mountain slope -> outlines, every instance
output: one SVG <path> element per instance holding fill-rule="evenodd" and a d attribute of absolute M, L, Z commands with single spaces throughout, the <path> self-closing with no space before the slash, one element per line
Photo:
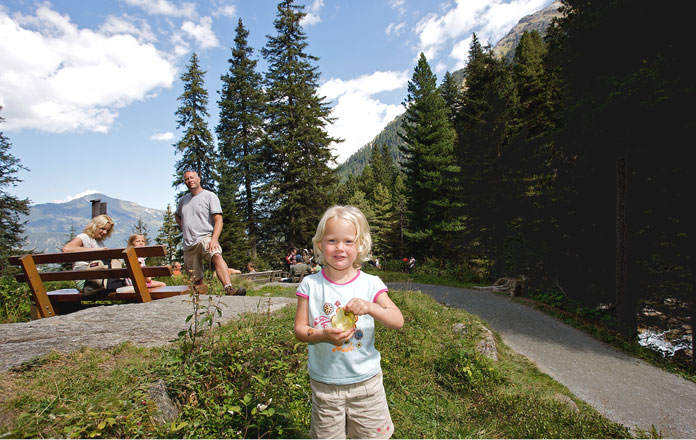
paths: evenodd
<path fill-rule="evenodd" d="M 403 142 L 398 135 L 404 115 L 403 113 L 392 121 L 370 142 L 361 148 L 338 167 L 339 176 L 343 179 L 352 174 L 356 176 L 360 174 L 367 163 L 370 156 L 370 150 L 373 145 L 387 145 L 392 157 L 399 164 L 403 157 L 398 147 Z M 535 30 L 540 33 L 542 37 L 546 35 L 546 30 L 553 19 L 562 16 L 558 9 L 561 5 L 561 1 L 555 1 L 543 9 L 522 18 L 492 49 L 497 56 L 512 59 L 515 48 L 524 32 Z M 463 82 L 464 70 L 460 69 L 451 73 L 455 79 Z"/>
<path fill-rule="evenodd" d="M 103 194 L 94 193 L 65 203 L 51 203 L 32 205 L 29 216 L 23 217 L 22 221 L 27 220 L 25 231 L 27 238 L 24 249 L 34 249 L 38 252 L 58 252 L 68 240 L 70 230 L 73 225 L 76 234 L 82 231 L 91 218 L 91 205 L 90 200 L 99 199 L 107 204 L 107 213 L 114 220 L 115 226 L 113 234 L 105 243 L 108 247 L 126 247 L 128 237 L 140 218 L 147 227 L 151 244 L 154 244 L 154 239 L 163 222 L 164 210 L 143 207 L 133 202 L 115 199 Z"/>

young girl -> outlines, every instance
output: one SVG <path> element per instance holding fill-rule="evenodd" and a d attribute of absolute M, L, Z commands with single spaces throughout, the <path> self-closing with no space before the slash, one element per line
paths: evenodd
<path fill-rule="evenodd" d="M 382 381 L 380 353 L 374 348 L 375 320 L 392 329 L 400 329 L 404 323 L 402 313 L 389 297 L 386 285 L 377 277 L 360 271 L 361 264 L 369 259 L 371 244 L 369 226 L 365 217 L 359 209 L 351 206 L 334 206 L 326 211 L 319 223 L 313 242 L 315 257 L 324 267 L 321 272 L 304 277 L 297 290 L 298 304 L 294 327 L 296 339 L 308 343 L 309 372 L 312 391 L 312 405 L 310 438 L 389 438 L 394 430 Z M 339 307 L 358 316 L 355 327 L 345 331 L 332 327 L 331 318 Z"/>
<path fill-rule="evenodd" d="M 131 234 L 128 240 L 128 247 L 146 246 L 146 240 L 144 235 L 138 234 Z M 149 277 L 144 277 L 148 288 L 162 287 L 166 285 L 164 282 L 153 280 Z M 144 257 L 138 257 L 141 267 L 145 267 L 146 265 Z M 130 278 L 126 278 L 126 285 L 133 286 L 132 281 Z"/>

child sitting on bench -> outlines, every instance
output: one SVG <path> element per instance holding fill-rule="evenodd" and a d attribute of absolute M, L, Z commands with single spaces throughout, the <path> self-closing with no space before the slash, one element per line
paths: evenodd
<path fill-rule="evenodd" d="M 144 235 L 140 234 L 132 234 L 128 240 L 128 247 L 147 246 L 146 240 Z M 148 288 L 167 286 L 164 282 L 153 280 L 149 277 L 144 277 Z M 138 257 L 138 260 L 142 268 L 146 266 L 145 258 L 143 257 Z M 127 277 L 126 282 L 127 285 L 132 286 L 133 284 L 131 279 Z"/>

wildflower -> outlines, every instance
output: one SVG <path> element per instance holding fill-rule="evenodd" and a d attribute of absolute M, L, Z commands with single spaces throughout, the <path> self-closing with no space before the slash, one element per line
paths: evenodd
<path fill-rule="evenodd" d="M 270 398 L 268 402 L 265 404 L 258 404 L 257 407 L 256 406 L 258 412 L 262 412 L 262 411 L 266 410 L 271 403 L 272 402 L 272 398 Z"/>

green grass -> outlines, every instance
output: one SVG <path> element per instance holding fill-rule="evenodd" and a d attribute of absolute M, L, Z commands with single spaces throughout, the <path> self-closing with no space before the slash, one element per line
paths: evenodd
<path fill-rule="evenodd" d="M 270 314 L 250 314 L 206 335 L 192 351 L 182 342 L 163 348 L 137 348 L 127 344 L 108 350 L 83 350 L 67 355 L 52 354 L 23 368 L 0 375 L 0 435 L 7 437 L 69 437 L 224 438 L 258 437 L 301 438 L 308 436 L 310 405 L 306 344 L 296 342 L 292 331 L 295 306 L 291 306 Z M 499 343 L 499 363 L 478 356 L 473 349 L 479 337 L 479 318 L 458 309 L 446 308 L 420 292 L 394 291 L 389 294 L 403 311 L 407 324 L 399 331 L 377 327 L 376 344 L 381 352 L 386 391 L 398 438 L 445 438 L 468 437 L 503 438 L 630 438 L 626 428 L 609 421 L 523 358 Z M 182 412 L 173 423 L 158 427 L 153 421 L 154 405 L 145 392 L 155 380 L 163 378 Z M 280 286 L 249 292 L 255 295 L 294 296 L 294 288 Z M 577 413 L 556 399 L 557 393 L 571 397 L 580 409 Z M 454 323 L 463 323 L 467 329 L 461 337 L 452 331 Z"/>

